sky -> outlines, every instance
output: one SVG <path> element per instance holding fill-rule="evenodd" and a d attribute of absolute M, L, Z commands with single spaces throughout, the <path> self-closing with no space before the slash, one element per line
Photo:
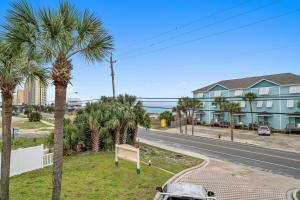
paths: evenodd
<path fill-rule="evenodd" d="M 300 0 L 294 0 L 142 0 L 73 0 L 72 3 L 81 11 L 87 9 L 95 13 L 103 21 L 103 25 L 114 38 L 114 50 L 116 90 L 117 94 L 127 93 L 141 97 L 172 97 L 191 96 L 194 90 L 220 80 L 287 72 L 299 74 L 300 64 L 300 28 L 299 24 L 300 18 Z M 86 62 L 80 57 L 74 56 L 72 60 L 73 67 L 72 84 L 68 88 L 67 97 L 77 96 L 84 100 L 98 98 L 104 95 L 112 95 L 112 90 L 109 63 L 105 62 L 92 64 Z M 59 1 L 47 1 L 29 0 L 34 8 L 45 7 L 57 8 Z M 0 24 L 5 21 L 5 15 L 12 1 L 2 0 L 0 4 Z M 52 85 L 48 89 L 48 100 L 54 100 L 54 89 Z"/>

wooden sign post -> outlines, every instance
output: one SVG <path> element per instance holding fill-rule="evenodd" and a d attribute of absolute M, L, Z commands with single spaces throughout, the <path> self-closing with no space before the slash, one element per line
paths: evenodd
<path fill-rule="evenodd" d="M 136 172 L 138 176 L 140 173 L 140 153 L 139 148 L 136 148 L 130 145 L 126 144 L 122 144 L 120 145 L 116 145 L 115 148 L 115 167 L 118 167 L 119 165 L 119 158 L 127 160 L 134 162 L 136 162 Z"/>

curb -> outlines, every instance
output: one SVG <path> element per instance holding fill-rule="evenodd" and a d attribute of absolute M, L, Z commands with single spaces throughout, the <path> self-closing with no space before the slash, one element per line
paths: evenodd
<path fill-rule="evenodd" d="M 298 200 L 297 195 L 298 192 L 300 192 L 300 189 L 291 189 L 293 190 L 289 190 L 287 193 L 287 200 Z"/>
<path fill-rule="evenodd" d="M 171 151 L 189 156 L 202 159 L 203 161 L 202 163 L 198 165 L 184 170 L 176 174 L 163 184 L 163 187 L 167 184 L 174 181 L 183 175 L 192 171 L 193 170 L 206 167 L 209 163 L 209 158 L 205 156 L 200 154 L 187 151 L 183 150 L 176 149 L 176 148 L 165 145 L 155 142 L 150 141 L 145 139 L 139 138 L 138 138 L 140 142 L 150 145 L 155 146 L 159 148 Z M 157 192 L 153 200 L 158 200 L 160 195 Z"/>

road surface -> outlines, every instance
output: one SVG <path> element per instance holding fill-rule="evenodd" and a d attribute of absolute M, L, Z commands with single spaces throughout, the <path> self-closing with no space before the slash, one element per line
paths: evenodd
<path fill-rule="evenodd" d="M 202 137 L 196 136 L 190 136 L 171 133 L 167 133 L 162 131 L 156 131 L 141 129 L 139 129 L 138 136 L 141 138 L 160 143 L 174 147 L 202 154 L 206 156 L 229 161 L 249 166 L 258 168 L 265 171 L 269 171 L 274 173 L 292 177 L 300 180 L 300 153 L 297 153 L 272 149 L 260 147 L 255 145 L 245 144 L 240 143 L 221 140 Z"/>

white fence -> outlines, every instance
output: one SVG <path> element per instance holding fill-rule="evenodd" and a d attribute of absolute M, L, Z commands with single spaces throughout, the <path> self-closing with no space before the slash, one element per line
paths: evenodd
<path fill-rule="evenodd" d="M 30 171 L 42 168 L 45 166 L 51 165 L 53 162 L 53 153 L 45 153 L 44 146 L 40 145 L 38 146 L 26 148 L 20 148 L 11 152 L 10 177 L 11 176 L 17 175 L 19 174 Z M 1 153 L 0 152 L 0 156 L 1 158 Z M 0 160 L 0 165 L 1 163 L 1 159 Z"/>

